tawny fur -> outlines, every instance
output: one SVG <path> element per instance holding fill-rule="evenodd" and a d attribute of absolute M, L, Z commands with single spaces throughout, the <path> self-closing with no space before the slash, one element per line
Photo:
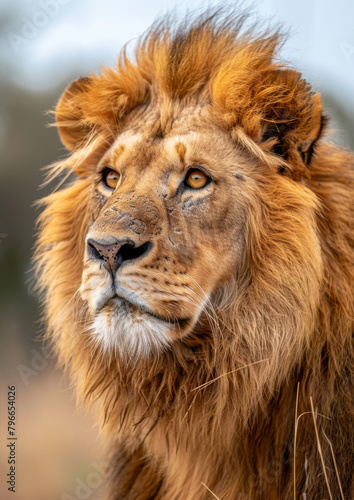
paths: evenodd
<path fill-rule="evenodd" d="M 244 18 L 231 15 L 226 21 L 216 13 L 197 18 L 186 27 L 175 28 L 168 20 L 157 25 L 138 43 L 135 62 L 130 62 L 123 51 L 117 69 L 104 68 L 101 75 L 78 80 L 69 87 L 57 105 L 56 120 L 63 142 L 73 152 L 67 159 L 53 166 L 53 175 L 67 171 L 77 174 L 75 182 L 45 199 L 36 254 L 39 286 L 44 291 L 48 333 L 62 365 L 68 368 L 81 399 L 95 406 L 111 447 L 110 471 L 112 478 L 108 499 L 212 499 L 209 489 L 221 500 L 315 498 L 354 498 L 353 463 L 353 322 L 354 318 L 353 269 L 353 155 L 322 141 L 321 100 L 298 73 L 273 60 L 279 41 L 279 34 L 259 34 L 242 29 Z M 200 123 L 201 132 L 212 143 L 216 128 L 229 138 L 230 155 L 238 151 L 245 178 L 241 202 L 247 216 L 242 223 L 243 251 L 236 271 L 212 290 L 210 301 L 191 332 L 174 340 L 167 350 L 126 363 L 117 353 L 106 353 L 92 339 L 88 307 L 78 292 L 82 279 L 85 237 L 90 226 L 100 214 L 90 206 L 97 163 L 121 133 L 128 130 L 163 139 L 174 133 L 174 124 L 183 111 L 201 106 L 208 111 Z M 230 202 L 226 195 L 218 202 L 226 207 Z M 326 468 L 324 473 L 318 446 L 320 446 Z M 147 146 L 144 161 L 152 163 Z"/>

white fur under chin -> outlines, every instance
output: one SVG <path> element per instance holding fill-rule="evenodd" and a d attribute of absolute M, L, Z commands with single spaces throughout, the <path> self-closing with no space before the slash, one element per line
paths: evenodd
<path fill-rule="evenodd" d="M 169 327 L 161 321 L 152 317 L 147 314 L 142 315 L 137 318 L 133 316 L 127 307 L 119 301 L 116 301 L 114 309 L 107 313 L 104 308 L 95 318 L 92 328 L 92 333 L 98 343 L 100 343 L 104 351 L 108 353 L 115 352 L 125 359 L 132 361 L 139 357 L 148 357 L 153 353 L 165 351 L 171 345 L 171 339 L 169 335 Z"/>

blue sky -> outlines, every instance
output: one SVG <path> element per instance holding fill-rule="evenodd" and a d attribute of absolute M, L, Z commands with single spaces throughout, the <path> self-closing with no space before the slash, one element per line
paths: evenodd
<path fill-rule="evenodd" d="M 151 23 L 158 16 L 175 6 L 183 13 L 188 2 L 177 2 L 168 0 L 1 0 L 0 17 L 10 13 L 12 19 L 1 31 L 0 54 L 0 67 L 18 84 L 37 90 L 43 90 L 54 85 L 60 80 L 65 80 L 99 70 L 101 64 L 114 64 L 118 53 L 124 43 L 131 40 L 131 44 Z M 257 17 L 278 23 L 291 33 L 283 51 L 283 57 L 303 72 L 305 76 L 319 91 L 329 89 L 346 108 L 354 110 L 354 2 L 347 0 L 336 2 L 332 0 L 298 0 L 294 2 L 283 0 L 265 0 L 256 2 Z M 188 1 L 189 9 L 209 4 L 200 1 Z"/>

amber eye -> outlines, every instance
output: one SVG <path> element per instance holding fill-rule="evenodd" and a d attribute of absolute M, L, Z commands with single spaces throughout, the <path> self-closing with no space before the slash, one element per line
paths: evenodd
<path fill-rule="evenodd" d="M 210 182 L 210 178 L 203 172 L 197 169 L 194 169 L 189 171 L 185 180 L 185 184 L 189 187 L 195 189 L 200 189 L 204 187 Z"/>
<path fill-rule="evenodd" d="M 111 189 L 115 189 L 117 186 L 120 176 L 116 171 L 108 168 L 105 168 L 102 173 L 102 178 L 103 182 L 106 186 L 107 187 Z"/>

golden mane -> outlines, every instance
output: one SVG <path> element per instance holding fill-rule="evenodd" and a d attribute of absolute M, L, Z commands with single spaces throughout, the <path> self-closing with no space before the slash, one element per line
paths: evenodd
<path fill-rule="evenodd" d="M 315 95 L 299 73 L 274 60 L 282 39 L 279 33 L 255 33 L 255 28 L 244 29 L 246 17 L 210 12 L 174 27 L 170 19 L 158 23 L 138 42 L 133 63 L 123 50 L 116 69 L 103 68 L 101 74 L 75 81 L 64 93 L 56 109 L 56 123 L 63 142 L 72 152 L 69 158 L 52 166 L 52 176 L 65 171 L 77 173 L 76 181 L 42 200 L 46 207 L 40 217 L 36 258 L 38 288 L 45 293 L 44 303 L 48 334 L 61 363 L 71 374 L 80 400 L 95 404 L 112 446 L 111 472 L 113 480 L 109 499 L 145 499 L 212 498 L 202 482 L 222 500 L 297 498 L 305 492 L 309 498 L 341 498 L 341 488 L 349 498 L 354 495 L 352 472 L 354 441 L 350 426 L 353 413 L 353 323 L 354 319 L 353 164 L 353 155 L 327 144 L 320 138 L 324 124 L 319 93 Z M 95 216 L 88 207 L 96 163 L 132 117 L 153 107 L 159 112 L 153 134 L 163 138 L 182 109 L 207 103 L 213 110 L 216 125 L 229 133 L 232 140 L 247 152 L 256 187 L 249 199 L 249 217 L 245 226 L 245 258 L 236 276 L 218 290 L 208 308 L 209 319 L 201 320 L 190 335 L 156 357 L 136 360 L 133 366 L 122 362 L 113 354 L 109 359 L 91 339 L 86 322 L 87 306 L 78 293 L 82 276 L 85 235 Z M 324 470 L 321 455 L 331 471 Z"/>
<path fill-rule="evenodd" d="M 132 110 L 158 102 L 166 101 L 166 105 L 161 107 L 161 115 L 157 132 L 162 135 L 167 132 L 173 109 L 168 103 L 178 101 L 184 106 L 193 103 L 211 102 L 219 113 L 223 124 L 233 129 L 234 136 L 271 164 L 279 165 L 279 161 L 265 154 L 279 138 L 278 151 L 288 149 L 294 141 L 294 136 L 301 131 L 301 139 L 304 143 L 310 139 L 309 134 L 317 136 L 322 125 L 318 115 L 322 106 L 319 94 L 314 95 L 309 84 L 295 70 L 287 70 L 283 63 L 275 62 L 274 56 L 283 38 L 278 32 L 254 34 L 255 29 L 243 29 L 247 17 L 230 14 L 223 20 L 223 9 L 202 16 L 189 23 L 186 19 L 174 27 L 170 19 L 159 22 L 138 42 L 135 52 L 135 63 L 130 61 L 124 49 L 120 55 L 116 69 L 103 67 L 101 74 L 79 79 L 68 88 L 65 101 L 60 101 L 56 111 L 56 122 L 64 144 L 70 149 L 80 146 L 80 139 L 86 141 L 99 136 L 110 144 L 118 134 Z M 295 163 L 300 168 L 299 156 L 292 152 L 292 169 Z M 262 150 L 256 143 L 262 143 Z M 284 134 L 286 127 L 290 133 Z M 254 139 L 251 144 L 248 138 Z"/>

